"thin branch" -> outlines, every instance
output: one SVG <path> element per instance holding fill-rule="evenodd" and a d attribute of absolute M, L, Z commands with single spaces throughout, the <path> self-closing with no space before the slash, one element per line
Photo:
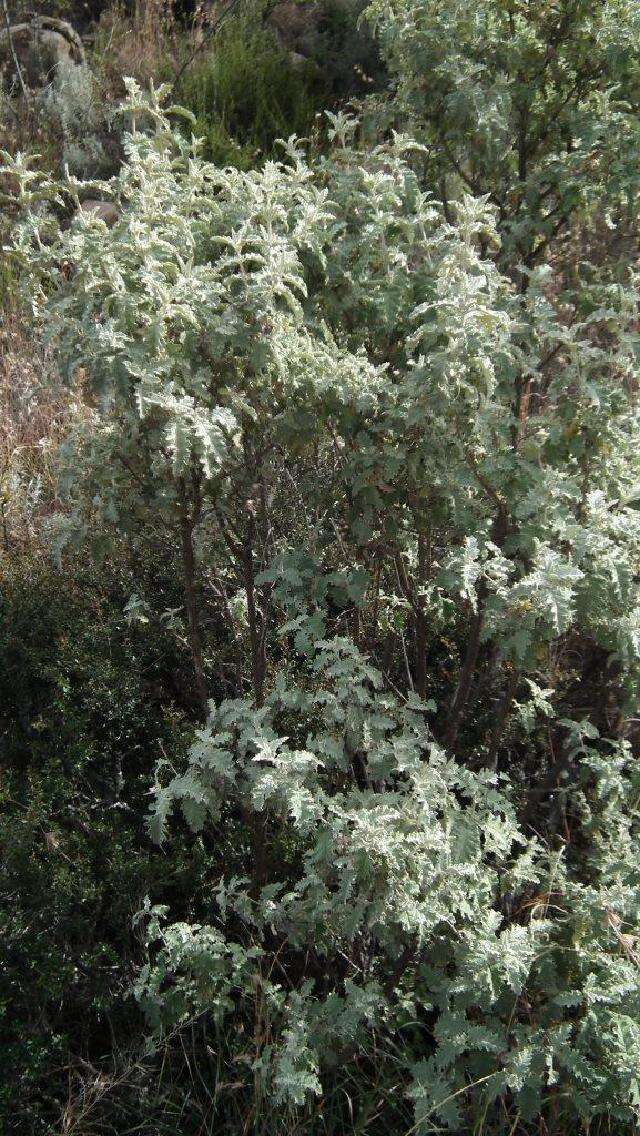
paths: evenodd
<path fill-rule="evenodd" d="M 466 463 L 472 471 L 476 479 L 487 495 L 493 501 L 500 513 L 504 513 L 506 509 L 506 502 L 498 492 L 491 485 L 481 473 L 478 468 L 476 461 L 470 453 L 465 453 L 465 459 Z"/>
<path fill-rule="evenodd" d="M 214 501 L 212 506 L 217 520 L 221 536 L 236 559 L 240 561 L 243 559 L 244 551 L 240 542 L 231 537 L 229 531 L 229 527 L 226 523 L 220 511 L 218 504 Z"/>
<path fill-rule="evenodd" d="M 118 459 L 145 494 L 149 493 L 149 486 L 145 483 L 144 479 L 135 469 L 133 465 L 127 457 L 120 453 L 116 455 Z M 175 529 L 173 525 L 163 517 L 159 511 L 154 514 L 154 521 L 158 522 L 165 528 L 175 537 Z"/>
<path fill-rule="evenodd" d="M 473 677 L 478 659 L 481 636 L 484 624 L 484 592 L 479 587 L 478 594 L 477 608 L 472 623 L 466 651 L 443 738 L 443 744 L 446 749 L 453 749 L 457 740 L 459 730 L 471 691 Z"/>
<path fill-rule="evenodd" d="M 22 71 L 15 47 L 7 4 L 7 0 L 2 0 L 3 11 L 6 28 L 6 33 L 13 62 L 22 91 L 26 101 L 30 102 L 30 93 L 25 83 Z"/>
<path fill-rule="evenodd" d="M 179 482 L 180 494 L 180 518 L 183 583 L 190 645 L 193 661 L 197 690 L 205 719 L 208 711 L 208 693 L 204 665 L 201 633 L 198 588 L 193 534 L 196 518 L 188 509 L 186 488 L 182 477 Z"/>
<path fill-rule="evenodd" d="M 399 586 L 402 593 L 409 603 L 416 614 L 421 614 L 421 609 L 416 599 L 414 590 L 407 577 L 401 555 L 398 551 L 394 556 L 394 564 Z"/>
<path fill-rule="evenodd" d="M 509 675 L 499 708 L 488 749 L 488 754 L 486 763 L 487 767 L 497 769 L 498 753 L 506 726 L 510 716 L 520 676 L 520 671 L 514 667 Z"/>
<path fill-rule="evenodd" d="M 172 85 L 172 91 L 176 90 L 185 72 L 190 66 L 209 41 L 217 32 L 226 18 L 239 6 L 240 0 L 231 0 L 222 11 L 216 20 L 208 25 L 200 40 L 194 49 L 181 66 L 173 80 Z"/>

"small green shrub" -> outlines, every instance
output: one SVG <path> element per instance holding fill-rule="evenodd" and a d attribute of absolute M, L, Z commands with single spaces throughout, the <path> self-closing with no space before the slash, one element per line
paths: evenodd
<path fill-rule="evenodd" d="M 194 63 L 181 82 L 180 101 L 193 112 L 197 119 L 194 133 L 205 140 L 204 155 L 219 164 L 232 164 L 245 169 L 270 152 L 277 137 L 308 134 L 322 101 L 323 83 L 314 62 L 296 63 L 268 29 L 238 19 L 217 34 L 210 53 Z"/>

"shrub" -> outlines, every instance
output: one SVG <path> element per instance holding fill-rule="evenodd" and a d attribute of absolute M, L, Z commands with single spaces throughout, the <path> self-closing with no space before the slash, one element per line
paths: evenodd
<path fill-rule="evenodd" d="M 52 565 L 26 556 L 19 561 L 3 557 L 0 579 L 0 762 L 3 773 L 0 794 L 0 925 L 4 948 L 0 976 L 0 1035 L 5 1058 L 0 1096 L 0 1119 L 10 1131 L 30 1136 L 55 1128 L 67 1103 L 70 1073 L 82 1076 L 83 1062 L 104 1068 L 105 1085 L 114 1060 L 108 1056 L 115 1034 L 124 1055 L 128 1032 L 142 1028 L 127 992 L 141 947 L 130 921 L 147 893 L 176 904 L 188 890 L 192 904 L 204 864 L 196 845 L 168 867 L 165 858 L 154 854 L 143 827 L 150 771 L 160 748 L 179 749 L 184 713 L 180 698 L 189 706 L 188 685 L 180 690 L 180 655 L 165 636 L 143 636 L 123 619 L 128 570 L 114 565 L 103 567 L 102 578 L 77 566 L 62 578 Z"/>
<path fill-rule="evenodd" d="M 632 749 L 640 654 L 636 275 L 616 249 L 588 266 L 572 265 L 562 238 L 569 229 L 582 241 L 594 200 L 612 216 L 635 191 L 633 104 L 610 100 L 616 59 L 629 97 L 636 65 L 636 8 L 615 1 L 595 14 L 600 66 L 584 75 L 589 105 L 571 104 L 570 144 L 546 83 L 571 102 L 594 27 L 589 9 L 570 4 L 554 35 L 573 37 L 558 74 L 541 68 L 537 36 L 548 17 L 537 7 L 510 13 L 488 1 L 479 12 L 493 35 L 492 71 L 479 61 L 477 8 L 404 2 L 375 10 L 399 86 L 392 114 L 415 117 L 422 142 L 395 132 L 367 146 L 355 115 L 331 112 L 321 154 L 289 138 L 280 160 L 246 171 L 211 164 L 171 124 L 160 93 L 128 83 L 126 163 L 102 189 L 119 207 L 113 228 L 82 214 L 61 234 L 45 210 L 51 191 L 19 158 L 5 164 L 25 212 L 14 242 L 33 313 L 43 321 L 68 374 L 81 367 L 104 415 L 68 445 L 66 536 L 85 535 L 109 557 L 121 542 L 147 557 L 162 532 L 176 592 L 156 594 L 144 576 L 126 605 L 129 620 L 172 630 L 188 655 L 195 697 L 189 752 L 174 744 L 157 765 L 150 829 L 159 842 L 177 822 L 183 842 L 206 841 L 216 876 L 208 901 L 186 915 L 150 898 L 139 913 L 149 952 L 135 988 L 156 1035 L 189 1030 L 195 1017 L 216 1059 L 210 1116 L 247 1131 L 321 1130 L 323 1099 L 334 1131 L 526 1131 L 634 1130 L 638 1123 L 638 796 Z M 447 122 L 441 153 L 434 148 L 433 89 Z M 548 126 L 544 141 L 522 128 L 523 106 Z M 531 162 L 524 170 L 517 144 L 524 137 Z M 433 88 L 422 81 L 423 60 L 433 67 Z M 439 178 L 442 201 L 424 186 Z"/>
<path fill-rule="evenodd" d="M 253 21 L 236 19 L 224 25 L 216 35 L 210 53 L 195 60 L 180 82 L 180 99 L 196 116 L 194 132 L 204 139 L 206 157 L 222 165 L 229 163 L 246 169 L 258 159 L 271 153 L 276 138 L 308 134 L 314 123 L 314 116 L 320 104 L 321 82 L 313 62 L 297 64 L 292 61 L 291 54 L 279 45 L 271 32 Z"/>
<path fill-rule="evenodd" d="M 56 68 L 54 77 L 46 89 L 43 98 L 43 112 L 48 120 L 49 127 L 55 131 L 62 143 L 61 164 L 68 167 L 71 174 L 87 178 L 104 176 L 114 169 L 113 155 L 109 154 L 107 146 L 109 127 L 105 110 L 93 73 L 87 64 L 60 63 Z"/>

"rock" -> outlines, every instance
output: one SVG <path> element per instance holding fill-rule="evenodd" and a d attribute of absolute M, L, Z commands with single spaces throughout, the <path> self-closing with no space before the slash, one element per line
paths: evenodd
<path fill-rule="evenodd" d="M 299 52 L 295 51 L 290 51 L 288 56 L 293 67 L 298 68 L 302 68 L 309 62 L 306 56 Z"/>
<path fill-rule="evenodd" d="M 283 0 L 283 2 L 277 3 L 268 16 L 267 22 L 274 32 L 282 46 L 299 55 L 299 49 L 304 43 L 305 39 L 313 32 L 317 25 L 320 14 L 320 6 L 316 3 L 297 3 L 293 0 Z"/>
<path fill-rule="evenodd" d="M 79 35 L 67 21 L 45 16 L 35 16 L 31 21 L 15 24 L 10 29 L 0 28 L 0 52 L 12 62 L 12 44 L 26 84 L 34 88 L 49 83 L 59 64 L 83 64 L 85 57 L 84 48 Z"/>
<path fill-rule="evenodd" d="M 106 200 L 94 199 L 87 199 L 80 204 L 80 210 L 84 213 L 92 215 L 103 221 L 108 227 L 112 227 L 116 223 L 120 216 L 120 210 L 114 203 Z"/>

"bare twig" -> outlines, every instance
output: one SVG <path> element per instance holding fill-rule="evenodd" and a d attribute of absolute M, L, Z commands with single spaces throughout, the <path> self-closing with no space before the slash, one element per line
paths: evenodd
<path fill-rule="evenodd" d="M 208 41 L 219 29 L 226 18 L 238 7 L 240 0 L 229 0 L 229 2 L 219 15 L 216 20 L 208 25 L 200 40 L 187 58 L 182 64 L 172 82 L 172 91 L 176 90 L 185 72 L 191 65 L 197 56 L 203 49 L 206 45 Z"/>
<path fill-rule="evenodd" d="M 23 94 L 28 103 L 30 100 L 30 94 L 25 82 L 20 64 L 15 47 L 7 4 L 7 0 L 2 0 L 2 6 L 6 29 L 6 34 L 12 59 Z"/>

